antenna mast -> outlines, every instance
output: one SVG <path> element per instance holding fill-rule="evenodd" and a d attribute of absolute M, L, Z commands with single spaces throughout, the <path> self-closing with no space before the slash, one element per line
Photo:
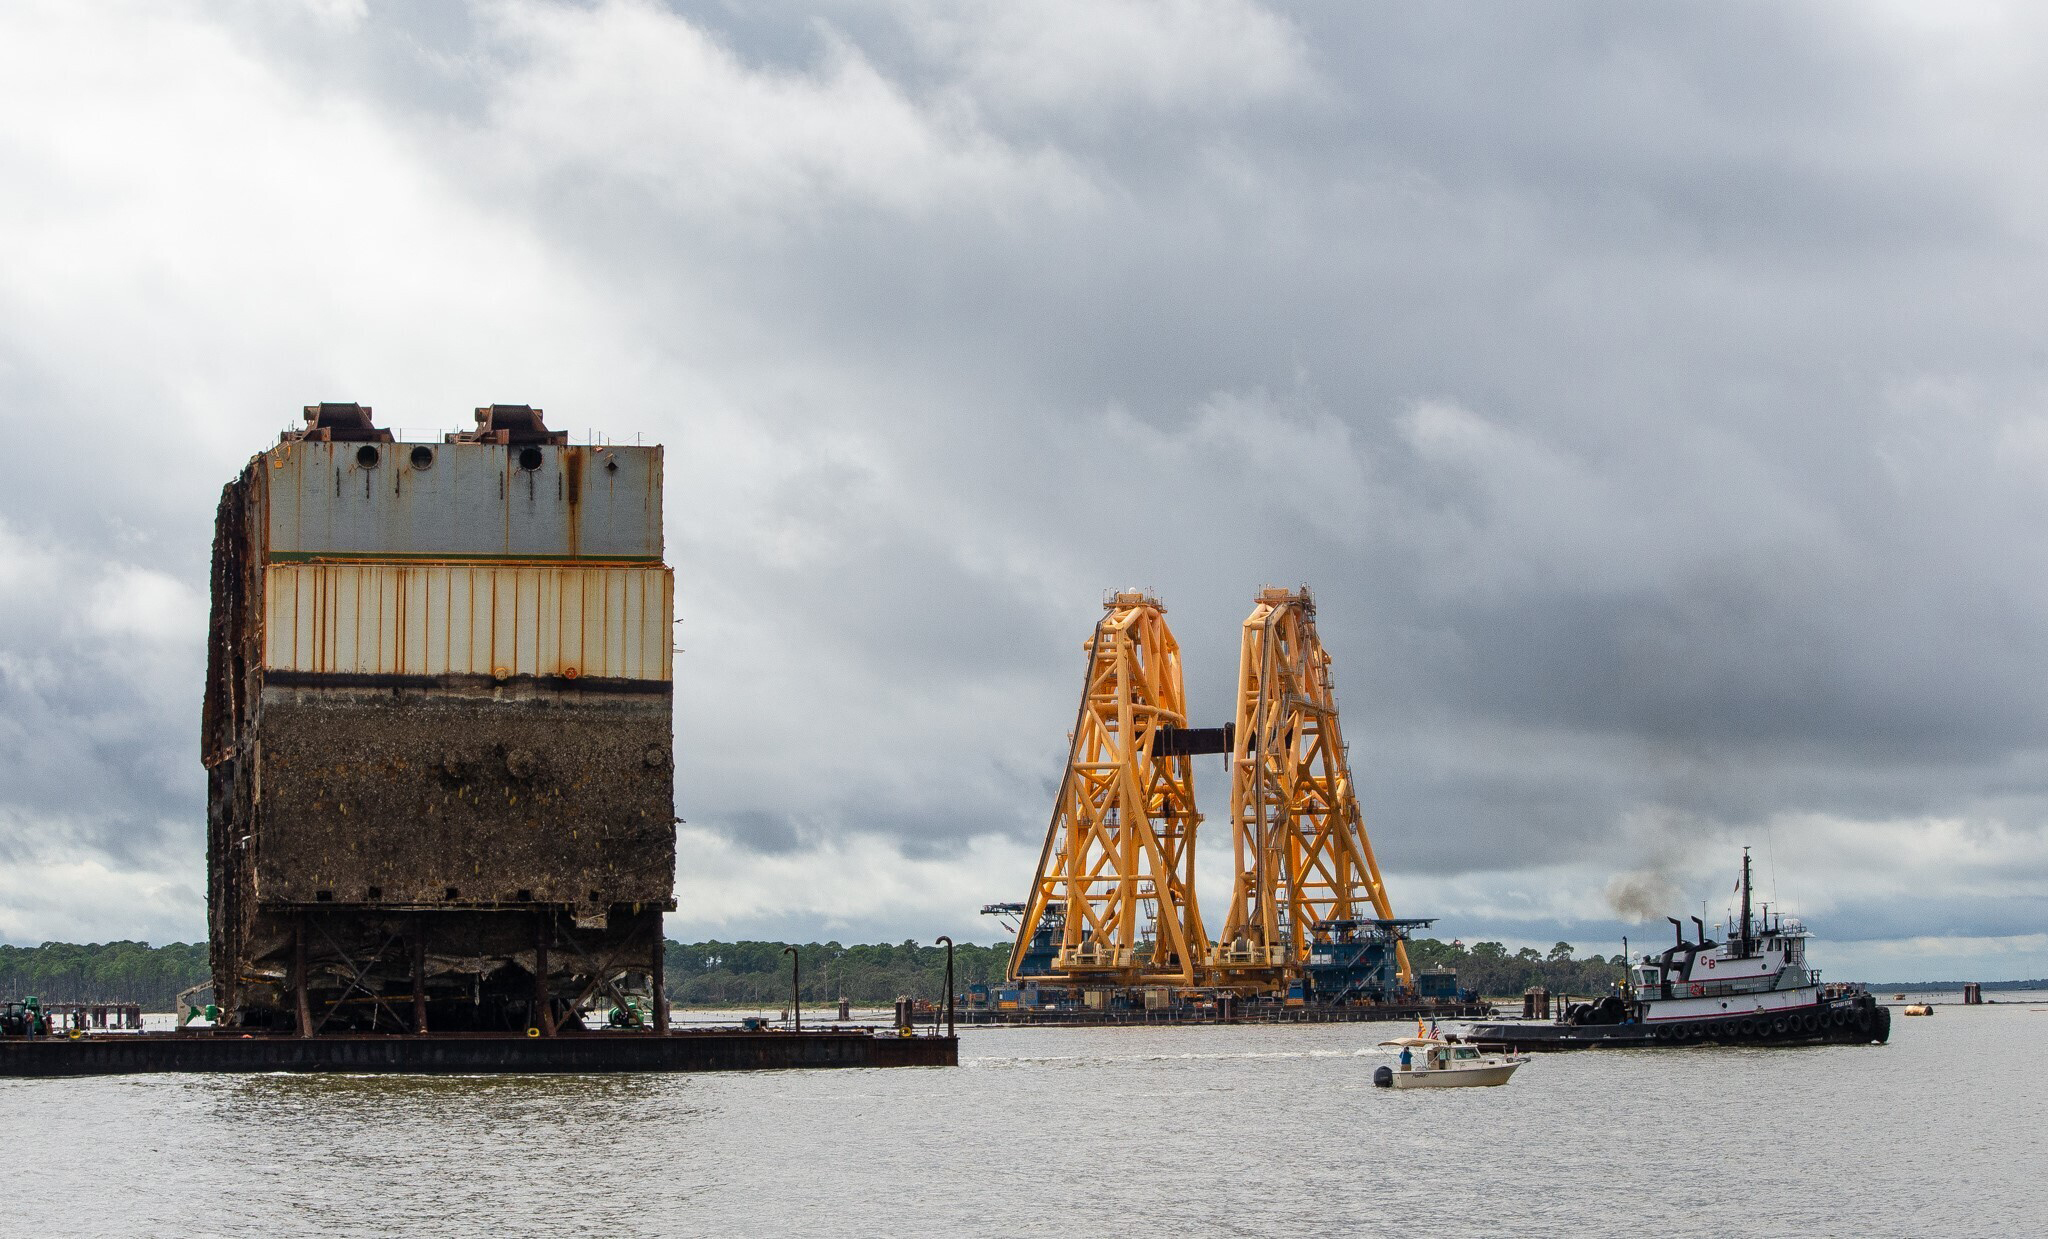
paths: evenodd
<path fill-rule="evenodd" d="M 1741 956 L 1747 959 L 1752 953 L 1751 918 L 1751 868 L 1749 850 L 1746 846 L 1743 850 L 1743 862 L 1741 888 L 1742 899 L 1741 916 Z"/>

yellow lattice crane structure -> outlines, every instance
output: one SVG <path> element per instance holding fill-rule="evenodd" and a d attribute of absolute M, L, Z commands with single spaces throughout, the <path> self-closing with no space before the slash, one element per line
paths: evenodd
<path fill-rule="evenodd" d="M 1197 822 L 1189 757 L 1158 743 L 1163 732 L 1185 728 L 1187 722 L 1180 653 L 1157 598 L 1136 591 L 1112 595 L 1087 645 L 1088 669 L 1067 765 L 1036 875 L 1018 929 L 1008 976 L 1019 979 L 1027 949 L 1044 924 L 1058 945 L 1051 969 L 1067 979 L 1117 985 L 1194 984 L 1207 963 L 1208 945 L 1195 896 L 1193 859 Z"/>
<path fill-rule="evenodd" d="M 1365 829 L 1343 742 L 1328 655 L 1317 636 L 1313 598 L 1305 586 L 1298 591 L 1265 588 L 1243 626 L 1232 760 L 1231 804 L 1236 871 L 1229 911 L 1212 957 L 1211 978 L 1215 984 L 1267 988 L 1302 974 L 1322 926 L 1394 916 Z M 1399 984 L 1412 989 L 1412 975 L 1404 944 L 1395 943 Z"/>

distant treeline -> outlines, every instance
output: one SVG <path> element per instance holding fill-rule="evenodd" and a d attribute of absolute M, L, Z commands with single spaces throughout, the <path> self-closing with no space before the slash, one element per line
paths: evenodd
<path fill-rule="evenodd" d="M 1622 957 L 1574 959 L 1571 943 L 1558 942 L 1546 956 L 1528 947 L 1512 954 L 1499 942 L 1482 942 L 1471 947 L 1420 938 L 1410 943 L 1410 962 L 1418 969 L 1442 964 L 1458 970 L 1461 985 L 1487 996 L 1517 996 L 1531 985 L 1542 985 L 1552 992 L 1589 996 L 1604 994 L 1622 978 Z M 943 993 L 944 949 L 907 942 L 899 946 L 842 946 L 834 942 L 801 947 L 803 990 L 806 1003 L 828 1001 L 842 994 L 860 1004 L 887 1003 L 900 994 L 935 1000 Z M 785 1005 L 789 994 L 789 961 L 780 942 L 711 942 L 669 946 L 666 963 L 672 1000 L 682 1005 Z M 1011 951 L 1006 943 L 987 947 L 963 944 L 956 949 L 956 988 L 963 990 L 974 981 L 1001 982 Z"/>
<path fill-rule="evenodd" d="M 211 979 L 206 944 L 176 943 L 154 948 L 142 942 L 123 941 L 100 944 L 45 943 L 35 947 L 0 946 L 0 999 L 34 994 L 48 1002 L 134 1001 L 153 1011 L 171 1011 L 179 991 Z M 842 946 L 834 942 L 800 947 L 804 1001 L 824 1003 L 843 995 L 859 1005 L 889 1004 L 902 994 L 936 1001 L 944 992 L 945 948 L 915 944 Z M 670 941 L 665 954 L 670 1000 L 682 1006 L 787 1006 L 791 964 L 782 943 L 717 941 L 683 944 Z M 1000 979 L 1007 965 L 1010 948 L 961 944 L 956 950 L 956 985 L 962 989 L 972 982 Z"/>
<path fill-rule="evenodd" d="M 857 1005 L 887 1005 L 901 995 L 936 1001 L 945 993 L 945 948 L 907 941 L 899 945 L 806 944 L 799 948 L 803 1000 L 807 1003 L 830 1003 L 842 995 Z M 786 944 L 755 941 L 711 942 L 684 944 L 669 942 L 665 959 L 670 1001 L 681 1006 L 740 1006 L 787 1007 L 790 994 L 790 958 L 784 952 Z M 963 943 L 955 949 L 955 988 L 959 991 L 976 982 L 1000 982 L 1008 966 L 1010 945 L 982 946 Z"/>
<path fill-rule="evenodd" d="M 204 943 L 175 943 L 153 948 L 144 942 L 122 941 L 102 944 L 46 943 L 36 947 L 0 946 L 0 998 L 35 994 L 49 1001 L 135 1001 L 154 1011 L 171 1011 L 177 992 L 211 977 Z M 1537 984 L 1556 994 L 1603 995 L 1622 976 L 1622 956 L 1575 958 L 1572 944 L 1559 942 L 1546 954 L 1527 947 L 1511 953 L 1501 942 L 1482 942 L 1469 947 L 1428 938 L 1410 942 L 1410 960 L 1418 969 L 1442 964 L 1458 970 L 1461 985 L 1489 997 L 1512 997 Z M 831 941 L 800 946 L 804 1002 L 829 1003 L 842 995 L 858 1005 L 883 1005 L 905 995 L 936 1001 L 944 993 L 944 948 L 914 943 L 843 946 Z M 670 999 L 681 1006 L 786 1006 L 791 964 L 782 943 L 757 941 L 670 943 L 665 958 Z M 1011 949 L 1006 943 L 993 946 L 962 944 L 956 948 L 956 988 L 977 982 L 1001 982 Z M 1962 982 L 1884 984 L 1872 988 L 1905 991 L 1961 988 Z M 2048 989 L 2048 980 L 1984 982 L 1984 989 Z"/>
<path fill-rule="evenodd" d="M 1601 996 L 1621 981 L 1625 965 L 1623 956 L 1575 958 L 1571 943 L 1558 941 L 1547 954 L 1528 947 L 1510 953 L 1502 942 L 1480 942 L 1470 947 L 1428 939 L 1414 939 L 1409 944 L 1410 962 L 1418 969 L 1441 965 L 1456 969 L 1461 987 L 1478 991 L 1484 997 L 1500 998 L 1518 996 L 1531 986 L 1542 986 L 1554 994 Z"/>
<path fill-rule="evenodd" d="M 121 941 L 99 944 L 45 943 L 36 947 L 0 946 L 0 999 L 35 995 L 49 1002 L 136 1002 L 151 1011 L 171 1011 L 177 994 L 185 988 L 210 980 L 208 949 L 205 943 L 175 943 L 153 948 L 143 942 Z"/>
<path fill-rule="evenodd" d="M 1873 992 L 1887 991 L 1904 992 L 1960 991 L 1967 982 L 1957 981 L 1912 982 L 1871 982 L 1866 986 Z M 2048 990 L 2048 979 L 1988 981 L 1977 982 L 1983 991 L 2025 991 Z"/>

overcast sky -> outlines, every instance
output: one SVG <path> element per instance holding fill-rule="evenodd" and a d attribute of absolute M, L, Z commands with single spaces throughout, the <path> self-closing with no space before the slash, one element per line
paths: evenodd
<path fill-rule="evenodd" d="M 1881 979 L 2048 976 L 2048 22 L 2032 6 L 1491 4 L 924 3 L 70 3 L 0 7 L 0 411 L 13 468 L 0 492 L 0 941 L 204 935 L 204 788 L 197 749 L 210 526 L 219 487 L 312 401 L 360 400 L 387 426 L 439 433 L 488 401 L 540 404 L 554 426 L 668 445 L 667 541 L 678 582 L 679 937 L 993 938 L 980 904 L 1024 897 L 1063 762 L 1085 639 L 1108 589 L 1156 590 L 1183 647 L 1197 723 L 1227 718 L 1239 626 L 1263 584 L 1313 587 L 1371 830 L 1399 914 L 1439 916 L 1442 936 L 1588 948 L 1662 937 L 1664 912 L 1722 914 L 1743 844 L 1756 848 L 1763 894 L 1812 919 L 1829 975 Z M 1199 763 L 1210 921 L 1227 893 L 1227 779 L 1217 758 Z"/>

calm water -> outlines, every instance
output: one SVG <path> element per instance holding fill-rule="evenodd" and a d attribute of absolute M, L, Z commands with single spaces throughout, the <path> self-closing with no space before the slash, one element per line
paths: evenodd
<path fill-rule="evenodd" d="M 996 1235 L 1744 1235 L 2027 1235 L 2048 1233 L 2048 995 L 1894 1021 L 1891 1046 L 1769 1050 L 1603 1051 L 1538 1058 L 1504 1088 L 1421 1092 L 1374 1090 L 1369 1079 L 1391 1025 L 1153 1030 L 993 1030 L 964 1032 L 962 1069 L 617 1078 L 139 1077 L 69 1081 L 0 1081 L 0 1157 L 8 1190 L 0 1209 L 13 1233 L 81 1235 Z"/>

